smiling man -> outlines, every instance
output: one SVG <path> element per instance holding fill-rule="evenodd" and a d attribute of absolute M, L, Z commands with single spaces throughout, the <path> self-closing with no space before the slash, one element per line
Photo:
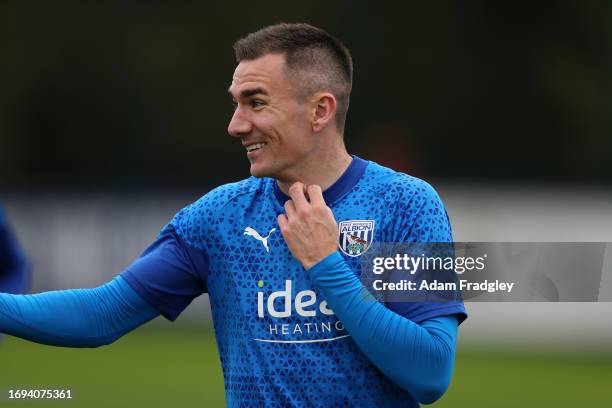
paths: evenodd
<path fill-rule="evenodd" d="M 48 344 L 91 347 L 109 343 L 161 313 L 174 321 L 195 297 L 208 292 L 224 376 L 228 406 L 305 406 L 334 407 L 339 405 L 389 407 L 418 406 L 419 402 L 433 402 L 445 392 L 452 375 L 458 325 L 466 316 L 462 302 L 377 302 L 365 290 L 358 278 L 360 257 L 376 242 L 452 242 L 448 215 L 434 190 L 425 182 L 348 154 L 344 145 L 344 128 L 352 81 L 352 60 L 345 46 L 325 31 L 305 24 L 281 24 L 258 30 L 235 43 L 238 63 L 228 90 L 236 106 L 227 131 L 244 145 L 253 178 L 218 187 L 179 212 L 161 231 L 156 241 L 129 268 L 109 283 L 95 289 L 46 293 L 30 296 L 0 295 L 0 331 Z"/>
<path fill-rule="evenodd" d="M 304 47 L 271 53 L 266 52 L 273 46 L 272 40 L 252 36 L 236 43 L 236 50 L 240 63 L 235 71 L 229 91 L 237 108 L 228 128 L 230 135 L 240 138 L 247 151 L 251 174 L 256 177 L 274 177 L 286 193 L 291 183 L 298 181 L 308 184 L 318 184 L 325 188 L 338 179 L 351 162 L 351 158 L 346 151 L 342 136 L 351 86 L 352 66 L 350 56 L 340 43 L 335 44 L 339 55 L 334 59 L 329 50 Z M 304 66 L 315 62 L 318 66 L 313 67 Z M 279 44 L 277 48 L 282 49 L 284 44 Z M 265 43 L 256 44 L 257 40 Z"/>

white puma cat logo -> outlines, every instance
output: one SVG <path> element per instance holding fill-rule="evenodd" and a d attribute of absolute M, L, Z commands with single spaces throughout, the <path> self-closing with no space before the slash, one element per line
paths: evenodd
<path fill-rule="evenodd" d="M 266 237 L 262 237 L 257 231 L 250 227 L 246 227 L 244 231 L 244 235 L 247 235 L 252 237 L 261 242 L 267 252 L 269 252 L 268 239 L 273 232 L 276 231 L 276 227 L 271 229 Z"/>

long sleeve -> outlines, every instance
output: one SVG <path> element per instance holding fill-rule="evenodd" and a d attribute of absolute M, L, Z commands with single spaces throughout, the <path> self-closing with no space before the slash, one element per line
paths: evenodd
<path fill-rule="evenodd" d="M 39 343 L 57 346 L 74 347 L 96 347 L 111 343 L 126 333 L 159 315 L 159 312 L 139 296 L 121 276 L 117 276 L 110 282 L 97 288 L 68 290 L 47 292 L 31 295 L 12 295 L 0 292 L 0 332 L 19 337 Z"/>
<path fill-rule="evenodd" d="M 0 205 L 0 292 L 15 293 L 23 293 L 27 288 L 29 279 L 28 268 L 26 257 L 4 215 L 2 207 Z"/>
<path fill-rule="evenodd" d="M 334 252 L 307 271 L 313 284 L 322 295 L 364 354 L 388 377 L 407 391 L 417 400 L 424 403 L 430 403 L 440 398 L 449 385 L 454 364 L 455 346 L 458 322 L 455 316 L 447 316 L 433 317 L 418 324 L 394 312 L 375 300 L 362 284 L 339 253 Z"/>

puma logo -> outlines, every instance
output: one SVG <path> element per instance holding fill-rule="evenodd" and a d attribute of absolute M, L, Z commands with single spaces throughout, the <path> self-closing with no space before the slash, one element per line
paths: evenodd
<path fill-rule="evenodd" d="M 268 239 L 272 233 L 276 231 L 276 227 L 271 229 L 266 237 L 262 237 L 257 231 L 250 227 L 246 227 L 244 231 L 244 235 L 248 235 L 261 242 L 267 252 L 269 252 Z"/>

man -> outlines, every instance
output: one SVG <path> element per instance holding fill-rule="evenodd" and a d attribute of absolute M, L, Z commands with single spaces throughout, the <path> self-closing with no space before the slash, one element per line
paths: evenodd
<path fill-rule="evenodd" d="M 218 347 L 224 373 L 227 406 L 413 406 L 438 399 L 448 385 L 452 374 L 457 326 L 466 316 L 462 302 L 398 302 L 383 304 L 363 296 L 363 287 L 358 278 L 359 258 L 373 242 L 450 242 L 452 237 L 446 212 L 434 190 L 422 181 L 347 154 L 342 138 L 352 81 L 352 60 L 346 47 L 323 30 L 304 24 L 279 24 L 251 34 L 234 44 L 238 63 L 229 90 L 236 107 L 227 131 L 242 142 L 250 163 L 251 179 L 218 187 L 178 213 L 139 259 L 111 282 L 96 289 L 46 293 L 22 298 L 0 294 L 0 330 L 44 343 L 79 347 L 106 344 L 161 313 L 172 321 L 201 293 L 209 292 Z"/>

